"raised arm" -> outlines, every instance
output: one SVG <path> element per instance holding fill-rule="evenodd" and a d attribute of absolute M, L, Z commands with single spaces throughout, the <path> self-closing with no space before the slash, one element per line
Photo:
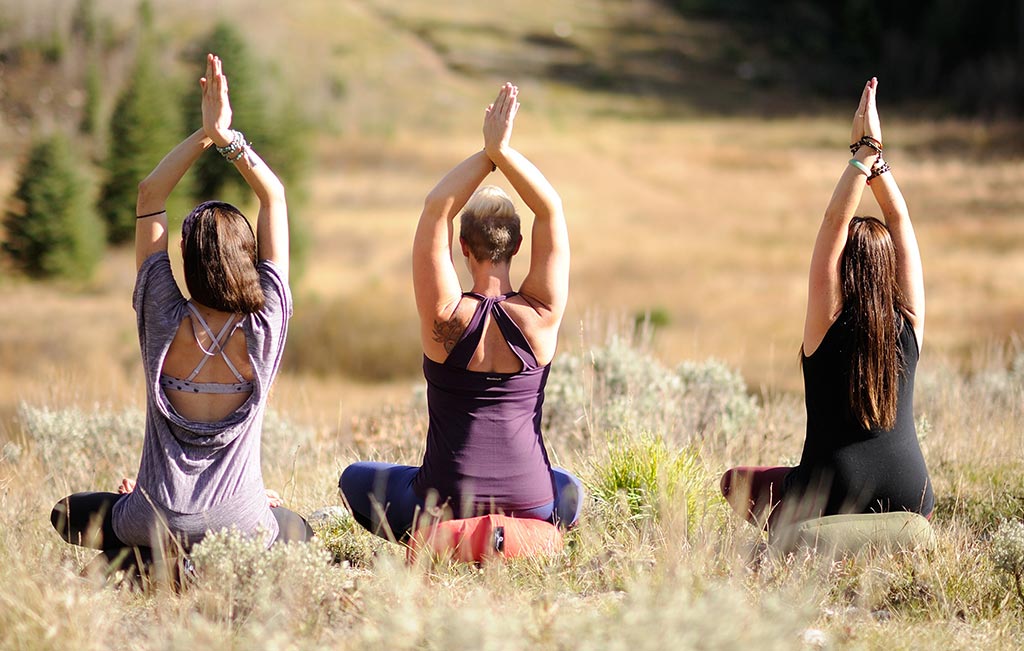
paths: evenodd
<path fill-rule="evenodd" d="M 494 103 L 487 109 L 484 126 L 485 150 L 489 158 L 504 175 L 534 215 L 532 231 L 530 268 L 520 288 L 520 293 L 537 305 L 543 316 L 556 323 L 561 319 L 567 301 L 570 257 L 567 227 L 559 195 L 537 167 L 509 144 L 514 120 L 519 107 L 517 87 L 507 82 L 501 89 Z"/>
<path fill-rule="evenodd" d="M 217 57 L 208 53 L 206 76 L 200 80 L 202 91 L 203 130 L 208 138 L 219 148 L 234 147 L 235 151 L 229 151 L 225 155 L 234 165 L 259 199 L 259 211 L 257 221 L 257 250 L 259 259 L 273 261 L 283 277 L 287 279 L 289 263 L 289 240 L 287 207 L 283 184 L 238 132 L 230 130 L 232 115 L 228 94 L 228 81 L 222 70 L 222 61 Z"/>
<path fill-rule="evenodd" d="M 482 150 L 464 160 L 444 176 L 426 197 L 414 238 L 413 249 L 413 276 L 416 301 L 421 320 L 424 343 L 432 338 L 434 328 L 450 318 L 461 296 L 461 285 L 453 262 L 451 245 L 454 232 L 454 219 L 482 181 L 492 170 L 493 165 Z"/>
<path fill-rule="evenodd" d="M 891 172 L 876 176 L 871 183 L 872 192 L 882 211 L 883 217 L 890 232 L 896 253 L 897 279 L 906 307 L 909 311 L 908 318 L 915 331 L 919 349 L 923 344 L 923 338 L 925 318 L 925 298 L 922 261 L 914 229 L 910 217 L 907 205 Z M 875 97 L 873 88 L 870 99 L 869 111 L 875 111 Z"/>
<path fill-rule="evenodd" d="M 168 246 L 166 202 L 170 194 L 186 172 L 212 142 L 200 128 L 169 152 L 146 178 L 139 183 L 136 212 L 136 264 L 138 269 L 146 259 L 155 253 L 166 251 Z"/>
<path fill-rule="evenodd" d="M 842 309 L 842 298 L 840 282 L 840 261 L 847 240 L 849 225 L 862 198 L 866 177 L 865 170 L 870 170 L 877 158 L 876 152 L 868 147 L 861 147 L 842 173 L 827 207 L 815 242 L 809 273 L 807 308 L 802 349 L 806 356 L 813 353 Z M 873 94 L 877 82 L 874 78 L 865 85 L 859 105 L 853 121 L 852 142 L 858 142 L 865 134 L 880 141 L 880 129 L 876 113 L 869 112 L 869 103 L 873 107 Z"/>

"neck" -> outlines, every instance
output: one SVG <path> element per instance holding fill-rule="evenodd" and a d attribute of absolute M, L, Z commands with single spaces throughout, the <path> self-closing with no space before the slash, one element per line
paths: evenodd
<path fill-rule="evenodd" d="M 472 291 L 485 296 L 496 296 L 508 293 L 513 291 L 509 273 L 509 268 L 508 264 L 496 265 L 492 263 L 478 264 L 472 271 L 473 279 Z"/>

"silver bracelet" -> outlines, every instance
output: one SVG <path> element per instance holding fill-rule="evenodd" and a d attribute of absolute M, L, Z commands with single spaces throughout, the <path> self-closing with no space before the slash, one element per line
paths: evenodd
<path fill-rule="evenodd" d="M 242 132 L 235 130 L 232 131 L 233 136 L 232 141 L 224 147 L 216 147 L 217 152 L 227 159 L 232 160 L 230 157 L 237 152 L 244 149 L 248 145 Z"/>

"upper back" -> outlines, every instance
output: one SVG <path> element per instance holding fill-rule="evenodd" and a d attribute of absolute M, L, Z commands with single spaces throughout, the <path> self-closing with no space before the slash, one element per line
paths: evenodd
<path fill-rule="evenodd" d="M 523 370 L 524 363 L 510 345 L 517 342 L 510 341 L 494 317 L 495 308 L 505 315 L 512 324 L 512 329 L 520 331 L 525 345 L 537 366 L 546 366 L 553 358 L 557 342 L 558 323 L 551 324 L 521 295 L 514 293 L 496 301 L 494 308 L 490 308 L 478 294 L 466 293 L 457 305 L 448 321 L 435 320 L 431 341 L 424 340 L 424 353 L 429 359 L 444 364 L 460 342 L 477 334 L 471 330 L 480 332 L 479 342 L 468 357 L 467 370 L 479 372 L 514 373 Z"/>
<path fill-rule="evenodd" d="M 840 444 L 850 437 L 882 433 L 880 429 L 864 430 L 852 414 L 849 391 L 849 377 L 855 340 L 850 317 L 845 312 L 840 314 L 813 354 L 803 357 L 803 367 L 808 437 L 819 436 L 831 439 L 833 444 Z M 899 348 L 902 361 L 898 385 L 896 422 L 893 432 L 914 433 L 913 408 L 914 381 L 919 354 L 915 331 L 907 319 L 900 316 Z"/>

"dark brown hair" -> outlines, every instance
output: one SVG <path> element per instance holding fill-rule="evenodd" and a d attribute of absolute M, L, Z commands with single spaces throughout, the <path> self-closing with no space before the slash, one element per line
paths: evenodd
<path fill-rule="evenodd" d="M 854 343 L 850 367 L 849 392 L 851 412 L 865 429 L 878 427 L 887 431 L 895 426 L 899 380 L 903 362 L 899 342 L 905 303 L 899 288 L 895 247 L 888 229 L 884 223 L 874 217 L 854 217 L 849 225 L 848 238 L 840 263 L 840 273 L 843 309 L 853 323 Z"/>
<path fill-rule="evenodd" d="M 186 218 L 182 227 L 184 271 L 186 284 L 193 300 L 203 305 L 225 312 L 252 313 L 263 308 L 264 298 L 256 268 L 257 259 L 256 242 L 252 228 L 248 221 L 236 207 L 224 202 L 209 201 L 199 205 Z"/>
<path fill-rule="evenodd" d="M 477 262 L 489 260 L 496 263 L 509 263 L 520 242 L 520 220 L 511 200 L 505 192 L 496 186 L 486 186 L 479 189 L 469 200 L 461 216 L 460 225 L 460 237 L 466 244 Z"/>

